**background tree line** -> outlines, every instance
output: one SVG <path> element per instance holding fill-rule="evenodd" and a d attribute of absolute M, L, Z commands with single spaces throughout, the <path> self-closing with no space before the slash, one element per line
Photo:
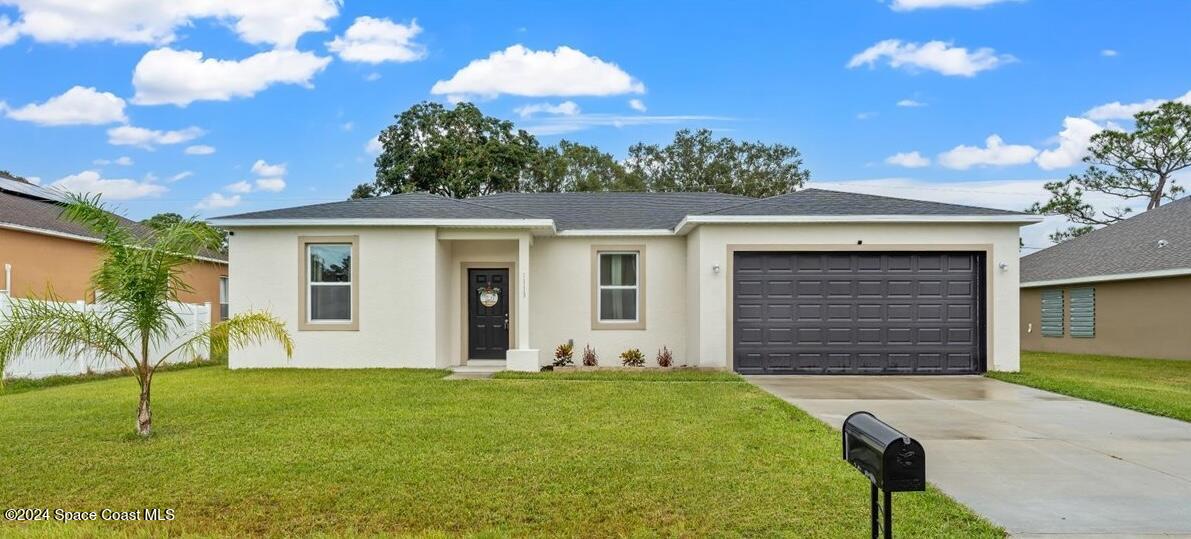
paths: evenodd
<path fill-rule="evenodd" d="M 396 116 L 396 121 L 378 136 L 384 151 L 376 159 L 375 181 L 359 185 L 352 191 L 351 199 L 406 192 L 421 191 L 462 198 L 509 191 L 536 192 L 591 191 L 719 192 L 761 197 L 797 191 L 809 178 L 799 151 L 791 146 L 738 141 L 713 137 L 710 130 L 679 130 L 668 145 L 638 143 L 629 148 L 627 160 L 621 161 L 595 147 L 564 140 L 553 146 L 543 147 L 531 133 L 515 128 L 511 122 L 484 115 L 473 103 L 459 103 L 452 110 L 433 102 L 423 102 Z"/>

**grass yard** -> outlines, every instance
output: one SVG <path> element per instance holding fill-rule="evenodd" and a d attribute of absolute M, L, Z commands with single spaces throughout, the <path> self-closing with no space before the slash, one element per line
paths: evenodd
<path fill-rule="evenodd" d="M 1059 354 L 1035 352 L 1022 352 L 1020 373 L 989 372 L 989 377 L 1153 414 L 1191 421 L 1191 361 L 1142 359 L 1104 356 Z"/>
<path fill-rule="evenodd" d="M 103 380 L 0 396 L 0 506 L 79 510 L 173 508 L 177 519 L 167 523 L 0 523 L 0 534 L 77 535 L 137 534 L 271 535 L 354 534 L 527 536 L 747 536 L 862 537 L 868 534 L 868 482 L 839 459 L 838 434 L 800 411 L 732 376 L 657 382 L 653 377 L 609 376 L 605 380 L 576 381 L 548 375 L 525 379 L 444 381 L 442 371 L 392 370 L 230 370 L 217 366 L 162 373 L 154 382 L 155 437 L 143 441 L 132 435 L 136 384 L 130 379 Z M 1001 537 L 1004 532 L 933 490 L 895 496 L 897 535 L 909 537 Z"/>

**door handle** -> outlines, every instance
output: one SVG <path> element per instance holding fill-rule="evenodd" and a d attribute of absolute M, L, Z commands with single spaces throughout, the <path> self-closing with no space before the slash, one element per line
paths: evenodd
<path fill-rule="evenodd" d="M 504 329 L 508 329 L 509 325 L 509 320 L 507 312 L 504 316 Z"/>

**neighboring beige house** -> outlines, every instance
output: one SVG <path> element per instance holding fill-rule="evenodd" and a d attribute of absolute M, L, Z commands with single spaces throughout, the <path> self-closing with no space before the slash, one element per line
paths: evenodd
<path fill-rule="evenodd" d="M 710 193 L 509 193 L 462 200 L 415 193 L 234 215 L 211 221 L 230 230 L 231 311 L 266 308 L 284 320 L 296 339 L 292 361 L 267 346 L 232 352 L 231 367 L 456 367 L 472 361 L 505 361 L 508 369 L 535 370 L 550 362 L 555 346 L 573 340 L 577 357 L 586 344 L 595 347 L 602 365 L 618 365 L 620 352 L 639 347 L 650 363 L 663 345 L 673 350 L 677 363 L 754 374 L 811 373 L 951 374 L 1018 369 L 1018 227 L 1040 220 L 1036 216 L 982 208 L 810 189 L 765 200 Z"/>
<path fill-rule="evenodd" d="M 1187 197 L 1024 257 L 1021 261 L 1021 345 L 1023 350 L 1152 358 L 1191 359 L 1191 197 Z"/>
<path fill-rule="evenodd" d="M 0 177 L 0 292 L 19 298 L 44 297 L 51 288 L 56 296 L 67 301 L 94 301 L 89 289 L 90 278 L 100 259 L 99 237 L 84 226 L 61 219 L 63 197 L 61 193 L 9 177 Z M 217 253 L 210 253 L 192 262 L 186 270 L 186 280 L 193 290 L 179 294 L 181 301 L 192 303 L 212 303 L 212 323 L 220 321 L 221 306 L 226 308 L 227 284 L 227 263 L 225 257 Z M 145 228 L 134 221 L 126 221 L 126 225 L 136 230 Z"/>

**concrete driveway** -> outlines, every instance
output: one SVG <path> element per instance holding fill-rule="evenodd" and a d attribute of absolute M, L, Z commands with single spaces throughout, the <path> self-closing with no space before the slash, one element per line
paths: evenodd
<path fill-rule="evenodd" d="M 927 475 L 929 482 L 1017 536 L 1060 534 L 1068 536 L 1191 536 L 1191 424 L 975 376 L 945 377 L 749 376 L 749 381 L 837 428 L 851 411 L 867 410 L 923 443 L 927 453 Z"/>

